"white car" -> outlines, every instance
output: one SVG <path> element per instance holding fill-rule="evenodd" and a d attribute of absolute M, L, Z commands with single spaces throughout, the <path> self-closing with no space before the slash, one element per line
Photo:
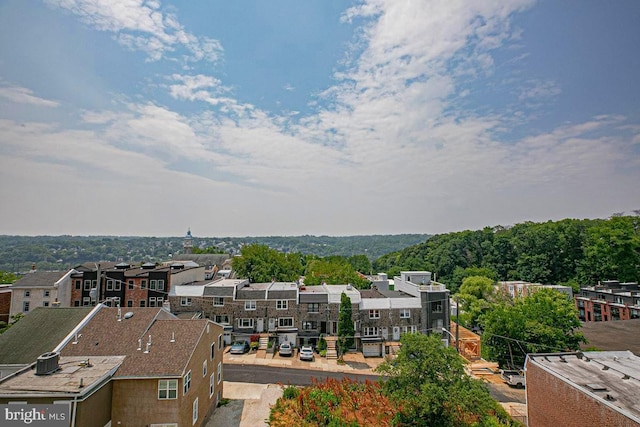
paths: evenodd
<path fill-rule="evenodd" d="M 291 345 L 289 342 L 285 342 L 280 345 L 279 350 L 279 355 L 282 356 L 290 356 L 293 354 L 293 350 Z"/>
<path fill-rule="evenodd" d="M 314 359 L 314 354 L 313 350 L 311 346 L 302 346 L 299 352 L 299 358 L 300 360 L 304 360 L 313 361 Z"/>

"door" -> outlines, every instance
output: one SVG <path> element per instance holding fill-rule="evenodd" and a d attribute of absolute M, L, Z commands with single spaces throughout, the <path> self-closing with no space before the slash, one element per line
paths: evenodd
<path fill-rule="evenodd" d="M 276 326 L 276 319 L 272 318 L 269 318 L 268 323 L 268 327 L 270 332 L 271 331 L 275 330 Z"/>
<path fill-rule="evenodd" d="M 381 329 L 381 333 L 382 337 L 385 341 L 388 340 L 388 328 L 386 327 L 382 327 Z"/>
<path fill-rule="evenodd" d="M 396 326 L 394 326 L 393 329 L 393 340 L 395 341 L 399 341 L 400 339 L 400 327 Z"/>
<path fill-rule="evenodd" d="M 257 324 L 256 328 L 258 333 L 264 332 L 264 319 L 262 318 L 258 318 L 257 320 Z"/>

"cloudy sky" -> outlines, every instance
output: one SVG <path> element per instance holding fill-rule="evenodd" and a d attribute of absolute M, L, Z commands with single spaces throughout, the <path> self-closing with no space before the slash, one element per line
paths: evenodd
<path fill-rule="evenodd" d="M 181 236 L 190 227 L 195 236 L 436 233 L 566 218 L 602 218 L 640 208 L 640 3 L 636 0 L 597 1 L 513 0 L 460 1 L 398 0 L 207 0 L 0 0 L 0 234 Z"/>

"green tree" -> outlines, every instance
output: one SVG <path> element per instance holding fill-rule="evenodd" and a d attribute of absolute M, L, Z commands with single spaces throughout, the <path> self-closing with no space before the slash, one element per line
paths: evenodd
<path fill-rule="evenodd" d="M 4 333 L 4 332 L 17 322 L 24 317 L 24 313 L 18 313 L 12 316 L 11 315 L 10 321 L 8 324 L 5 322 L 0 322 L 0 334 Z"/>
<path fill-rule="evenodd" d="M 339 356 L 341 357 L 353 346 L 355 333 L 352 315 L 352 310 L 351 299 L 344 291 L 341 295 L 341 301 L 339 310 L 338 329 L 338 348 Z"/>
<path fill-rule="evenodd" d="M 195 247 L 193 249 L 193 253 L 196 254 L 223 254 L 227 253 L 223 250 L 215 246 L 208 246 L 210 247 L 203 248 L 203 249 Z"/>
<path fill-rule="evenodd" d="M 526 354 L 540 352 L 573 351 L 579 350 L 581 344 L 587 342 L 583 334 L 578 331 L 581 325 L 576 308 L 571 300 L 564 294 L 552 289 L 540 289 L 530 296 L 517 299 L 512 306 L 504 304 L 498 305 L 484 315 L 483 322 L 482 346 L 483 356 L 487 359 L 497 361 L 501 367 L 520 368 L 524 366 Z"/>
<path fill-rule="evenodd" d="M 13 273 L 6 272 L 0 271 L 0 284 L 9 284 L 13 283 L 19 279 L 19 276 Z"/>
<path fill-rule="evenodd" d="M 366 255 L 352 255 L 347 260 L 354 270 L 363 274 L 372 274 L 372 268 L 371 263 L 369 259 Z"/>
<path fill-rule="evenodd" d="M 369 281 L 360 277 L 350 264 L 343 257 L 329 257 L 331 258 L 315 259 L 308 262 L 305 271 L 305 284 L 310 285 L 318 285 L 322 283 L 331 284 L 351 284 L 360 289 L 369 287 Z"/>
<path fill-rule="evenodd" d="M 402 402 L 399 414 L 396 415 L 396 425 L 409 426 L 491 426 L 512 425 L 512 422 L 500 405 L 491 397 L 487 388 L 481 381 L 472 378 L 465 372 L 463 360 L 453 348 L 443 346 L 439 335 L 403 334 L 401 338 L 402 347 L 396 359 L 384 362 L 377 368 L 378 372 L 388 377 L 383 386 L 385 391 L 392 401 Z"/>
<path fill-rule="evenodd" d="M 299 255 L 295 254 L 284 254 L 265 245 L 255 244 L 243 246 L 241 252 L 241 256 L 233 259 L 233 268 L 239 277 L 243 278 L 247 278 L 253 283 L 268 282 L 272 280 L 279 281 L 294 281 L 299 279 L 302 268 Z"/>

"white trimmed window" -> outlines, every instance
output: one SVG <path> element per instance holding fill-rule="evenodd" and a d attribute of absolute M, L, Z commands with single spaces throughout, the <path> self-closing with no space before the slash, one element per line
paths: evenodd
<path fill-rule="evenodd" d="M 190 371 L 184 376 L 183 381 L 183 394 L 185 394 L 190 390 L 191 384 L 191 371 Z"/>
<path fill-rule="evenodd" d="M 220 335 L 218 337 L 218 349 L 221 350 L 223 346 L 223 337 L 224 336 Z"/>
<path fill-rule="evenodd" d="M 222 378 L 222 364 L 223 363 L 219 362 L 217 368 L 217 382 L 218 384 L 221 382 Z"/>
<path fill-rule="evenodd" d="M 192 299 L 189 297 L 181 297 L 180 305 L 183 306 L 191 306 L 192 304 Z"/>
<path fill-rule="evenodd" d="M 307 306 L 307 312 L 310 313 L 319 313 L 320 309 L 320 304 L 318 303 L 308 303 Z"/>
<path fill-rule="evenodd" d="M 252 318 L 240 318 L 242 319 L 238 319 L 238 327 L 241 328 L 253 328 L 254 324 L 254 319 Z"/>
<path fill-rule="evenodd" d="M 84 280 L 84 290 L 90 290 L 91 286 L 91 280 Z"/>
<path fill-rule="evenodd" d="M 171 380 L 158 380 L 158 400 L 177 399 L 178 380 L 176 378 Z"/>
<path fill-rule="evenodd" d="M 91 301 L 90 297 L 83 297 L 83 306 L 87 306 L 91 305 Z"/>
<path fill-rule="evenodd" d="M 156 280 L 150 280 L 149 289 L 154 290 L 156 289 Z"/>
<path fill-rule="evenodd" d="M 371 309 L 373 310 L 369 310 L 369 318 L 372 319 L 379 319 L 380 317 L 380 310 L 376 309 Z"/>
<path fill-rule="evenodd" d="M 146 289 L 147 287 L 147 280 L 145 279 L 146 280 L 141 280 L 141 284 L 140 285 L 141 289 Z"/>
<path fill-rule="evenodd" d="M 203 377 L 206 377 L 207 373 L 207 361 L 205 361 L 207 360 L 203 361 L 203 368 L 202 366 L 203 372 Z"/>
<path fill-rule="evenodd" d="M 284 318 L 278 318 L 278 326 L 281 327 L 293 327 L 294 320 L 293 317 L 286 317 Z"/>
<path fill-rule="evenodd" d="M 29 313 L 30 306 L 30 302 L 28 301 L 23 301 L 23 312 L 27 313 L 28 311 Z"/>
<path fill-rule="evenodd" d="M 363 332 L 363 336 L 378 336 L 378 327 L 365 327 Z"/>
<path fill-rule="evenodd" d="M 164 290 L 164 280 L 162 279 L 158 280 L 157 281 L 157 289 L 160 290 Z"/>
<path fill-rule="evenodd" d="M 192 424 L 196 424 L 198 417 L 198 398 L 197 396 L 194 400 L 193 404 L 192 423 Z"/>
<path fill-rule="evenodd" d="M 303 321 L 302 324 L 302 329 L 305 330 L 316 330 L 317 328 L 317 322 L 315 321 Z"/>
<path fill-rule="evenodd" d="M 443 306 L 442 301 L 433 301 L 431 305 L 431 311 L 434 313 L 442 313 L 443 311 Z"/>
<path fill-rule="evenodd" d="M 214 297 L 213 302 L 213 306 L 215 306 L 219 307 L 224 306 L 224 298 L 222 297 Z"/>
<path fill-rule="evenodd" d="M 214 342 L 210 344 L 212 345 L 211 346 L 210 359 L 213 360 L 215 356 L 215 342 Z"/>
<path fill-rule="evenodd" d="M 256 301 L 254 300 L 250 301 L 245 301 L 245 310 L 248 311 L 252 310 L 256 310 Z"/>
<path fill-rule="evenodd" d="M 210 398 L 212 397 L 214 393 L 215 379 L 215 375 L 213 372 L 210 376 L 209 392 L 209 396 Z"/>
<path fill-rule="evenodd" d="M 411 317 L 409 309 L 401 309 L 400 312 L 400 318 L 404 318 L 407 319 Z"/>
<path fill-rule="evenodd" d="M 288 300 L 277 300 L 276 303 L 276 309 L 279 310 L 284 310 L 288 309 Z"/>

